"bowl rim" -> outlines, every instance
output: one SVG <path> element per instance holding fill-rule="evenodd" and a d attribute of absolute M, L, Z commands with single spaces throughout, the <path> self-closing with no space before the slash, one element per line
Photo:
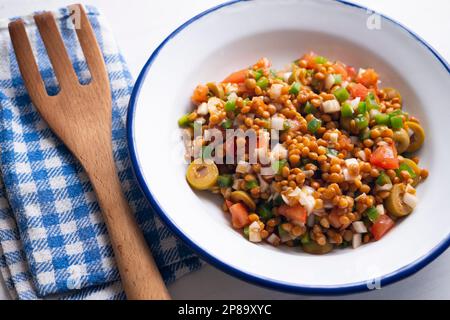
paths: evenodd
<path fill-rule="evenodd" d="M 223 271 L 242 280 L 268 288 L 291 293 L 318 294 L 324 295 L 347 294 L 372 290 L 368 285 L 369 280 L 339 285 L 319 286 L 283 283 L 265 278 L 258 275 L 240 270 L 216 258 L 204 250 L 174 225 L 169 217 L 163 210 L 145 182 L 137 154 L 134 136 L 134 118 L 139 94 L 147 74 L 162 48 L 181 31 L 194 22 L 209 14 L 222 8 L 243 2 L 258 1 L 256 0 L 233 0 L 218 5 L 206 10 L 186 21 L 165 38 L 153 52 L 140 72 L 133 89 L 130 99 L 127 114 L 127 142 L 133 170 L 140 187 L 154 210 L 169 228 L 173 232 L 206 261 Z M 419 271 L 434 260 L 450 246 L 450 233 L 447 237 L 426 254 L 420 258 L 380 278 L 380 286 L 386 286 L 405 278 Z M 435 49 L 419 36 L 400 23 L 391 18 L 364 6 L 343 0 L 329 0 L 329 1 L 375 13 L 383 19 L 391 22 L 405 31 L 417 41 L 427 48 L 450 74 L 450 67 L 448 63 Z"/>

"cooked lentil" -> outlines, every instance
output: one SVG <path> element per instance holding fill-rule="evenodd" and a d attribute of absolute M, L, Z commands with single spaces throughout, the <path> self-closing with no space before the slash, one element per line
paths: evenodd
<path fill-rule="evenodd" d="M 245 232 L 247 238 L 254 242 L 266 241 L 275 246 L 282 244 L 301 247 L 305 252 L 317 254 L 330 252 L 332 248 L 343 248 L 353 241 L 356 233 L 364 233 L 353 246 L 378 240 L 402 217 L 410 214 L 417 202 L 415 186 L 428 177 L 429 172 L 404 160 L 409 158 L 417 165 L 420 159 L 411 153 L 422 147 L 425 135 L 419 120 L 402 110 L 403 100 L 399 92 L 392 88 L 381 88 L 378 74 L 372 69 L 355 69 L 338 61 L 332 61 L 309 52 L 282 71 L 272 71 L 268 59 L 262 58 L 254 65 L 232 74 L 221 82 L 197 86 L 191 99 L 196 108 L 177 122 L 188 131 L 190 137 L 193 129 L 200 120 L 202 133 L 211 128 L 254 130 L 257 134 L 273 129 L 280 131 L 279 144 L 264 155 L 272 160 L 268 165 L 258 156 L 257 163 L 247 164 L 252 152 L 261 151 L 259 144 L 257 150 L 245 149 L 244 162 L 235 164 L 216 164 L 210 160 L 205 164 L 189 165 L 187 177 L 191 186 L 221 194 L 225 200 L 223 210 L 230 213 L 233 227 Z M 191 148 L 197 145 L 207 148 L 208 142 L 200 138 L 187 144 Z M 220 154 L 224 158 L 230 151 L 226 140 Z M 246 139 L 238 138 L 236 144 L 246 144 Z M 272 174 L 263 174 L 264 170 L 271 168 Z"/>

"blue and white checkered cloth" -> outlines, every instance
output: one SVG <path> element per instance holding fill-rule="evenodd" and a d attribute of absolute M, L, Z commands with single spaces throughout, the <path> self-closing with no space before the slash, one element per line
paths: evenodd
<path fill-rule="evenodd" d="M 0 21 L 0 247 L 0 271 L 13 298 L 34 299 L 52 297 L 75 299 L 105 299 L 124 298 L 107 233 L 93 190 L 85 173 L 66 148 L 50 130 L 31 103 L 23 84 L 15 58 L 7 28 L 8 20 Z M 125 123 L 125 116 L 132 86 L 132 80 L 104 19 L 94 8 L 88 7 L 86 11 L 103 52 L 109 74 L 113 100 L 113 147 L 120 178 L 127 197 L 146 238 L 165 281 L 170 282 L 182 275 L 200 267 L 202 262 L 175 237 L 169 231 L 156 216 L 139 190 L 133 175 L 127 151 Z M 82 82 L 88 82 L 89 72 L 76 38 L 68 9 L 62 9 L 54 13 L 76 71 Z M 57 91 L 57 83 L 41 39 L 31 16 L 23 17 L 42 76 L 50 93 Z"/>

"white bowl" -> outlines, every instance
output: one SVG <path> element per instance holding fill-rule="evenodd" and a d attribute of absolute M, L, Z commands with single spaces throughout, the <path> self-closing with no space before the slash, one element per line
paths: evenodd
<path fill-rule="evenodd" d="M 433 49 L 417 36 L 389 18 L 381 17 L 380 29 L 370 30 L 366 24 L 370 14 L 366 9 L 349 3 L 324 0 L 256 0 L 230 2 L 211 9 L 191 19 L 172 33 L 153 53 L 138 78 L 130 104 L 128 119 L 129 147 L 136 175 L 146 196 L 167 225 L 206 260 L 227 272 L 243 279 L 273 288 L 297 292 L 322 293 L 345 293 L 369 289 L 388 284 L 414 273 L 434 259 L 450 245 L 450 214 L 447 209 L 450 155 L 448 140 L 450 133 L 450 85 L 449 66 Z M 185 180 L 186 165 L 181 162 L 183 149 L 176 120 L 190 109 L 190 97 L 195 85 L 214 80 L 219 81 L 231 72 L 252 64 L 264 55 L 273 61 L 275 68 L 282 67 L 311 49 L 331 59 L 338 59 L 356 67 L 373 67 L 379 72 L 384 85 L 398 88 L 403 95 L 405 109 L 421 119 L 428 136 L 420 154 L 422 166 L 429 168 L 430 176 L 418 189 L 420 203 L 411 215 L 405 219 L 379 241 L 354 249 L 337 250 L 324 256 L 308 255 L 295 248 L 275 248 L 269 245 L 250 243 L 231 228 L 229 220 L 221 210 L 219 198 L 192 191 Z M 371 15 L 371 25 L 376 27 L 377 17 Z"/>

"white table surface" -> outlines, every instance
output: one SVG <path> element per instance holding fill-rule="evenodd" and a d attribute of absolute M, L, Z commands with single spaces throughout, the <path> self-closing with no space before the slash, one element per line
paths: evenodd
<path fill-rule="evenodd" d="M 208 8 L 223 2 L 223 0 L 83 0 L 0 0 L 0 18 L 26 14 L 35 10 L 50 9 L 77 2 L 95 5 L 106 15 L 113 29 L 118 43 L 135 78 L 151 53 L 164 38 L 179 25 L 194 15 Z M 418 34 L 439 51 L 446 60 L 450 62 L 450 21 L 448 17 L 450 10 L 450 0 L 409 1 L 375 0 L 355 0 L 353 1 L 385 14 L 404 24 Z M 206 267 L 179 280 L 169 288 L 173 298 L 183 299 L 312 299 L 318 296 L 298 295 L 291 295 L 258 287 L 236 279 L 210 266 Z M 409 278 L 379 290 L 339 297 L 345 299 L 450 299 L 450 251 L 448 250 L 425 268 Z M 9 299 L 8 294 L 4 288 L 4 283 L 0 278 L 0 299 Z"/>

